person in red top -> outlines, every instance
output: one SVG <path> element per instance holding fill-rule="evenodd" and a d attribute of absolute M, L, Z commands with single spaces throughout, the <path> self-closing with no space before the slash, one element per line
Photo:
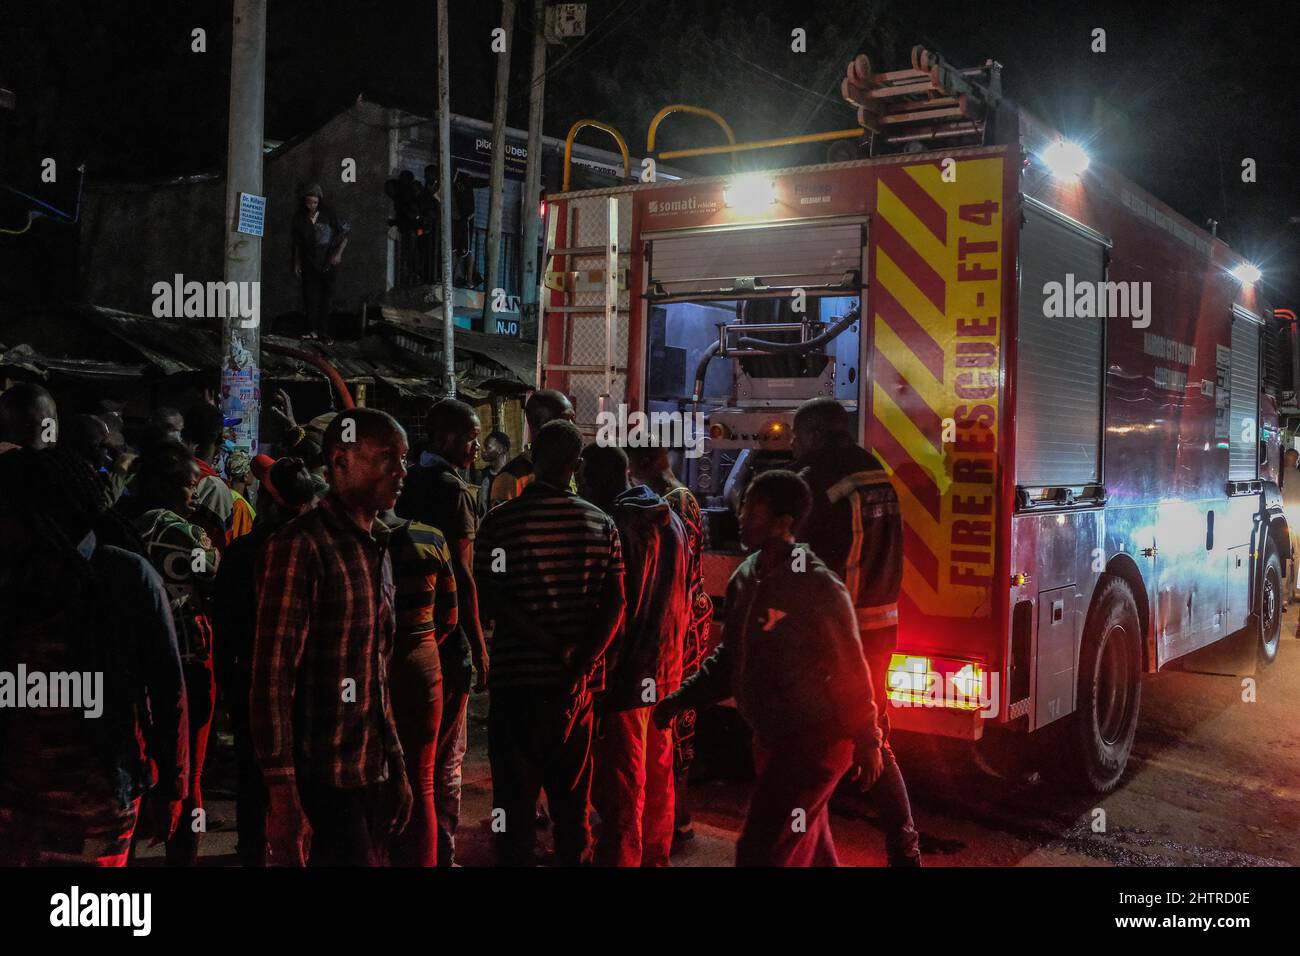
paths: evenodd
<path fill-rule="evenodd" d="M 713 605 L 704 582 L 702 558 L 705 544 L 705 529 L 702 511 L 696 498 L 689 489 L 678 480 L 670 464 L 668 448 L 654 446 L 628 449 L 629 475 L 635 483 L 646 486 L 662 497 L 685 525 L 689 555 L 687 577 L 690 589 L 691 616 L 682 651 L 682 680 L 689 679 L 698 669 L 708 650 Z M 689 810 L 687 780 L 694 757 L 695 709 L 680 712 L 673 721 L 674 799 L 674 848 L 694 838 L 694 833 Z"/>
<path fill-rule="evenodd" d="M 597 866 L 668 866 L 673 833 L 673 744 L 671 730 L 658 728 L 650 721 L 654 703 L 677 689 L 681 680 L 682 644 L 690 623 L 688 532 L 666 502 L 645 485 L 629 487 L 627 455 L 619 448 L 592 444 L 584 450 L 579 481 L 582 494 L 614 519 L 621 541 L 625 567 L 626 614 L 607 650 L 607 684 L 596 700 L 597 725 L 593 801 L 601 819 L 594 855 Z"/>

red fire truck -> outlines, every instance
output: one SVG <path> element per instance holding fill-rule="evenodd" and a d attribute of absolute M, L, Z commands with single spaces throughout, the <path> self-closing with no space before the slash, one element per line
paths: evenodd
<path fill-rule="evenodd" d="M 891 718 L 897 728 L 975 739 L 989 726 L 1029 733 L 1065 720 L 1078 780 L 1101 792 L 1117 785 L 1136 736 L 1141 676 L 1248 628 L 1266 664 L 1279 647 L 1282 568 L 1290 547 L 1276 485 L 1260 475 L 1261 336 L 1266 314 L 1251 266 L 1218 240 L 1001 97 L 998 63 L 959 71 L 919 48 L 911 70 L 874 74 L 862 56 L 850 66 L 842 92 L 858 109 L 858 128 L 757 144 L 723 146 L 654 154 L 654 127 L 682 106 L 666 107 L 651 128 L 642 178 L 651 180 L 653 160 L 712 153 L 752 157 L 751 148 L 853 138 L 865 157 L 816 165 L 549 195 L 545 270 L 539 324 L 538 383 L 572 395 L 580 424 L 593 432 L 600 412 L 626 408 L 666 416 L 704 413 L 708 434 L 701 456 L 684 458 L 679 474 L 702 500 L 711 530 L 705 571 L 717 599 L 741 556 L 734 517 L 746 481 L 766 468 L 788 465 L 792 411 L 810 396 L 833 395 L 856 416 L 859 439 L 885 463 L 900 498 L 906 538 L 898 643 L 889 674 Z"/>

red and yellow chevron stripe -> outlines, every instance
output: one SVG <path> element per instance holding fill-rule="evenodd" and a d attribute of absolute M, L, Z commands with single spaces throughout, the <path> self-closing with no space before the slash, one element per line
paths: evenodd
<path fill-rule="evenodd" d="M 870 440 L 897 487 L 904 521 L 905 550 L 902 604 L 934 617 L 988 616 L 996 534 L 996 499 L 1002 270 L 1003 161 L 1002 157 L 956 160 L 883 167 L 879 173 L 876 213 L 872 221 L 872 278 L 868 291 L 872 357 Z"/>

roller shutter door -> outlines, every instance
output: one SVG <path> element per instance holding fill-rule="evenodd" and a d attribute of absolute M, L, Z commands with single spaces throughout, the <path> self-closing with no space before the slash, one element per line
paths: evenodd
<path fill-rule="evenodd" d="M 1229 480 L 1254 480 L 1257 476 L 1260 326 L 1250 319 L 1240 315 L 1234 315 L 1231 328 L 1229 455 Z"/>
<path fill-rule="evenodd" d="M 1105 244 L 1035 207 L 1028 205 L 1020 239 L 1020 285 L 1016 380 L 1016 483 L 1022 487 L 1073 486 L 1099 482 L 1104 319 L 1045 316 L 1045 284 L 1056 282 L 1064 286 L 1070 274 L 1076 282 L 1099 282 L 1105 279 Z"/>
<path fill-rule="evenodd" d="M 864 225 L 860 222 L 826 224 L 807 223 L 710 231 L 650 239 L 651 288 L 658 286 L 665 294 L 720 293 L 757 288 L 855 287 L 860 283 Z M 852 274 L 851 282 L 844 283 L 845 274 Z"/>

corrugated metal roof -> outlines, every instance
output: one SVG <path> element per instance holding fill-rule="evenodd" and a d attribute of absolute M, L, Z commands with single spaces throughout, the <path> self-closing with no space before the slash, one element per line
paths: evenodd
<path fill-rule="evenodd" d="M 479 378 L 500 380 L 503 385 L 512 381 L 525 388 L 531 388 L 536 371 L 536 344 L 516 338 L 457 329 L 455 333 L 455 345 L 458 359 L 471 358 L 479 360 Z M 441 363 L 441 349 L 443 334 L 440 317 L 416 310 L 385 306 L 379 311 L 384 320 L 375 324 L 385 330 L 387 335 L 403 349 L 429 355 Z"/>
<path fill-rule="evenodd" d="M 419 339 L 438 344 L 437 354 L 405 347 L 391 330 L 383 329 L 358 340 L 338 340 L 327 346 L 318 342 L 271 335 L 262 335 L 262 377 L 268 381 L 317 381 L 323 372 L 303 359 L 277 351 L 277 347 L 318 354 L 325 358 L 347 382 L 382 381 L 408 394 L 435 397 L 442 395 L 441 336 L 420 331 Z M 221 364 L 220 342 L 215 331 L 196 323 L 156 318 L 91 305 L 80 310 L 87 318 L 125 344 L 164 376 L 217 370 Z M 456 341 L 458 386 L 474 397 L 485 397 L 492 391 L 516 391 L 525 388 L 533 366 L 521 360 L 533 347 L 475 333 L 458 332 Z"/>
<path fill-rule="evenodd" d="M 0 346 L 0 369 L 9 369 L 25 372 L 47 381 L 61 377 L 84 381 L 127 381 L 139 378 L 146 369 L 146 365 L 130 365 L 95 359 L 67 358 L 47 356 L 37 352 L 29 345 L 21 344 L 9 349 Z"/>
<path fill-rule="evenodd" d="M 181 373 L 214 369 L 220 367 L 220 344 L 213 333 L 200 325 L 150 317 L 91 305 L 82 311 L 86 317 L 133 349 L 165 376 Z"/>

